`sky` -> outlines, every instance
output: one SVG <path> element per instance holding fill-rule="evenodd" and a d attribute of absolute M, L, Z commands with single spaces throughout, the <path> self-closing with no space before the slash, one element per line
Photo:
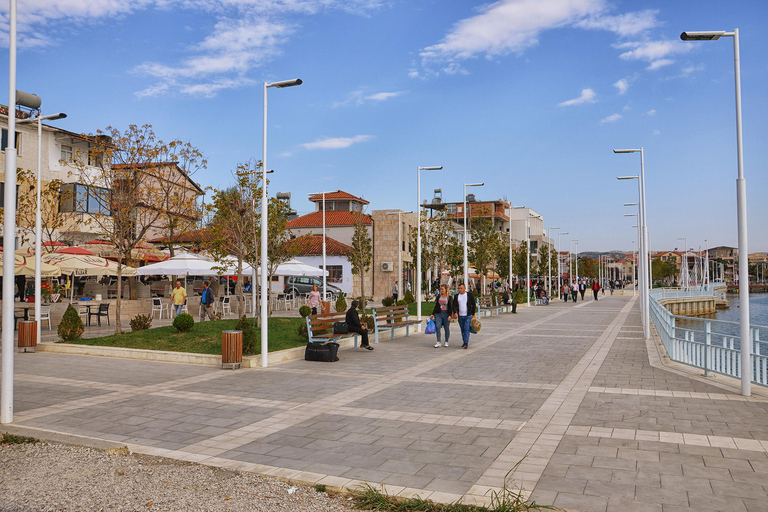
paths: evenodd
<path fill-rule="evenodd" d="M 637 234 L 625 203 L 638 201 L 636 181 L 618 181 L 615 176 L 640 174 L 639 154 L 613 154 L 613 148 L 644 148 L 648 222 L 651 250 L 683 249 L 685 236 L 690 248 L 737 244 L 736 199 L 737 168 L 733 38 L 702 42 L 681 42 L 681 31 L 740 29 L 744 156 L 750 252 L 768 251 L 768 42 L 762 37 L 768 22 L 768 4 L 763 0 L 719 1 L 501 0 L 497 2 L 410 0 L 20 0 L 17 89 L 41 95 L 43 114 L 64 111 L 69 116 L 55 125 L 74 132 L 91 133 L 101 128 L 151 124 L 159 138 L 187 140 L 205 153 L 209 166 L 192 177 L 205 187 L 226 188 L 238 163 L 262 158 L 263 82 L 302 78 L 302 86 L 268 90 L 267 167 L 272 170 L 269 193 L 292 192 L 292 206 L 301 214 L 312 210 L 307 194 L 342 189 L 367 199 L 371 209 L 416 209 L 416 167 L 443 165 L 443 172 L 422 172 L 421 200 L 431 200 L 434 188 L 442 188 L 444 201 L 461 201 L 463 183 L 485 182 L 473 191 L 480 200 L 505 199 L 543 214 L 545 226 L 557 226 L 579 240 L 580 251 L 630 250 Z M 8 76 L 8 1 L 0 4 L 0 69 Z M 7 103 L 7 84 L 0 92 L 0 103 Z"/>

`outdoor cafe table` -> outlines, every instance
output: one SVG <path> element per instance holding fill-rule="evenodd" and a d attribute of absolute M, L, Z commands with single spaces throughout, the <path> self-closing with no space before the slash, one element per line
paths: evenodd
<path fill-rule="evenodd" d="M 80 300 L 79 305 L 85 307 L 87 311 L 87 326 L 90 326 L 91 310 L 92 307 L 95 307 L 97 310 L 101 302 L 97 301 L 81 301 Z"/>

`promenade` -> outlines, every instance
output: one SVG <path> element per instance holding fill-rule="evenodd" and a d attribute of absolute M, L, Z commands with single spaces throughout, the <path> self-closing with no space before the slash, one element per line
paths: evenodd
<path fill-rule="evenodd" d="M 338 363 L 284 362 L 265 369 L 224 370 L 202 366 L 44 353 L 16 355 L 14 427 L 28 427 L 27 435 L 44 438 L 52 431 L 118 442 L 137 452 L 338 487 L 353 488 L 363 482 L 382 485 L 388 493 L 446 502 L 487 503 L 489 494 L 506 484 L 530 492 L 537 503 L 582 511 L 768 511 L 768 390 L 755 387 L 753 398 L 740 397 L 737 384 L 722 376 L 705 378 L 694 370 L 662 361 L 654 342 L 644 342 L 637 298 L 605 295 L 595 300 L 518 309 L 518 314 L 484 318 L 481 333 L 472 336 L 469 350 L 461 350 L 457 323 L 452 324 L 451 347 L 434 349 L 434 336 L 419 334 L 377 344 L 374 351 L 342 349 Z"/>

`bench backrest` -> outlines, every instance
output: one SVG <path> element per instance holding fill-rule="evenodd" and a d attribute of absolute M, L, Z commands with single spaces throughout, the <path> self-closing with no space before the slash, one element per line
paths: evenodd
<path fill-rule="evenodd" d="M 332 329 L 335 322 L 342 322 L 346 320 L 346 312 L 342 312 L 340 313 L 320 314 L 308 316 L 308 324 L 312 333 L 316 333 L 322 331 Z"/>
<path fill-rule="evenodd" d="M 478 299 L 478 303 L 479 307 L 484 308 L 488 308 L 492 306 L 491 297 L 479 297 Z"/>
<path fill-rule="evenodd" d="M 390 324 L 408 321 L 410 315 L 408 305 L 402 305 L 400 306 L 396 306 L 372 308 L 375 315 L 376 324 L 380 326 L 386 326 L 386 324 Z"/>

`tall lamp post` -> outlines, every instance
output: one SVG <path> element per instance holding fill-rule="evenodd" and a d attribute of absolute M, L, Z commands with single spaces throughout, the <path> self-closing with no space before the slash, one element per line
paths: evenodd
<path fill-rule="evenodd" d="M 680 241 L 684 241 L 684 251 L 683 261 L 681 265 L 681 277 L 683 277 L 683 267 L 685 272 L 685 280 L 684 278 L 685 287 L 684 288 L 687 292 L 690 288 L 689 268 L 688 261 L 688 250 L 687 237 L 678 237 L 677 240 Z"/>
<path fill-rule="evenodd" d="M 323 275 L 323 279 L 322 283 L 323 287 L 323 301 L 327 301 L 327 281 L 326 258 L 326 192 L 324 191 L 317 194 L 310 194 L 310 197 L 322 194 L 322 255 Z"/>
<path fill-rule="evenodd" d="M 261 367 L 268 367 L 268 328 L 267 321 L 269 284 L 267 273 L 267 264 L 268 207 L 267 192 L 267 92 L 268 88 L 283 88 L 302 85 L 301 78 L 270 83 L 264 82 L 263 87 L 263 149 L 262 172 L 263 176 L 262 189 L 261 220 L 261 310 Z"/>
<path fill-rule="evenodd" d="M 556 230 L 556 231 L 560 229 L 560 227 L 550 227 L 547 232 L 548 244 L 548 283 L 547 281 L 548 294 L 550 298 L 552 297 L 551 288 L 551 245 L 552 239 L 550 233 L 552 230 Z"/>
<path fill-rule="evenodd" d="M 738 172 L 737 179 L 737 197 L 739 269 L 747 269 L 745 281 L 740 276 L 739 285 L 740 320 L 741 360 L 741 387 L 743 396 L 750 396 L 752 367 L 751 360 L 751 342 L 744 342 L 750 339 L 750 330 L 749 321 L 750 315 L 749 298 L 748 247 L 746 184 L 743 169 L 742 119 L 739 35 L 739 29 L 735 28 L 733 32 L 719 31 L 683 32 L 680 36 L 682 40 L 704 41 L 709 40 L 716 40 L 722 37 L 732 37 L 734 46 L 735 103 L 736 113 L 737 155 Z"/>
<path fill-rule="evenodd" d="M 467 238 L 468 234 L 467 227 L 467 203 L 466 199 L 467 193 L 466 191 L 467 187 L 474 187 L 483 186 L 485 183 L 472 183 L 470 184 L 464 183 L 463 194 L 463 211 L 464 233 L 463 253 L 464 273 L 464 283 L 466 288 L 468 289 L 468 251 Z"/>
<path fill-rule="evenodd" d="M 427 171 L 439 171 L 443 169 L 443 166 L 431 166 L 423 167 L 417 166 L 417 207 L 416 211 L 417 215 L 417 262 L 416 277 L 417 299 L 417 318 L 419 322 L 416 326 L 416 330 L 418 333 L 421 329 L 421 323 L 422 318 L 421 314 L 422 308 L 422 285 L 421 280 L 422 246 L 420 225 L 421 209 L 420 184 L 420 172 L 424 170 Z"/>
<path fill-rule="evenodd" d="M 567 235 L 570 233 L 568 232 L 560 232 L 562 233 L 558 233 L 558 255 L 557 259 L 558 265 L 558 293 L 559 295 L 562 288 L 561 279 L 562 270 L 561 272 L 560 259 L 560 254 L 561 248 L 560 237 L 563 235 Z"/>
<path fill-rule="evenodd" d="M 638 224 L 640 232 L 639 253 L 640 257 L 638 261 L 639 265 L 641 308 L 643 324 L 644 339 L 650 339 L 650 303 L 648 283 L 648 273 L 647 269 L 648 259 L 647 236 L 646 209 L 644 169 L 644 151 L 642 147 L 638 149 L 627 149 L 613 150 L 617 154 L 633 153 L 640 152 L 640 157 L 641 171 L 639 176 L 626 176 L 616 177 L 620 180 L 639 179 L 638 185 L 639 199 L 639 213 Z"/>
<path fill-rule="evenodd" d="M 17 121 L 18 124 L 37 122 L 38 143 L 37 160 L 36 185 L 35 249 L 35 292 L 36 298 L 34 308 L 34 312 L 36 321 L 37 343 L 41 343 L 41 265 L 42 239 L 41 200 L 42 131 L 42 121 L 62 119 L 68 116 L 64 113 L 51 114 L 43 116 L 39 110 L 36 117 Z"/>

